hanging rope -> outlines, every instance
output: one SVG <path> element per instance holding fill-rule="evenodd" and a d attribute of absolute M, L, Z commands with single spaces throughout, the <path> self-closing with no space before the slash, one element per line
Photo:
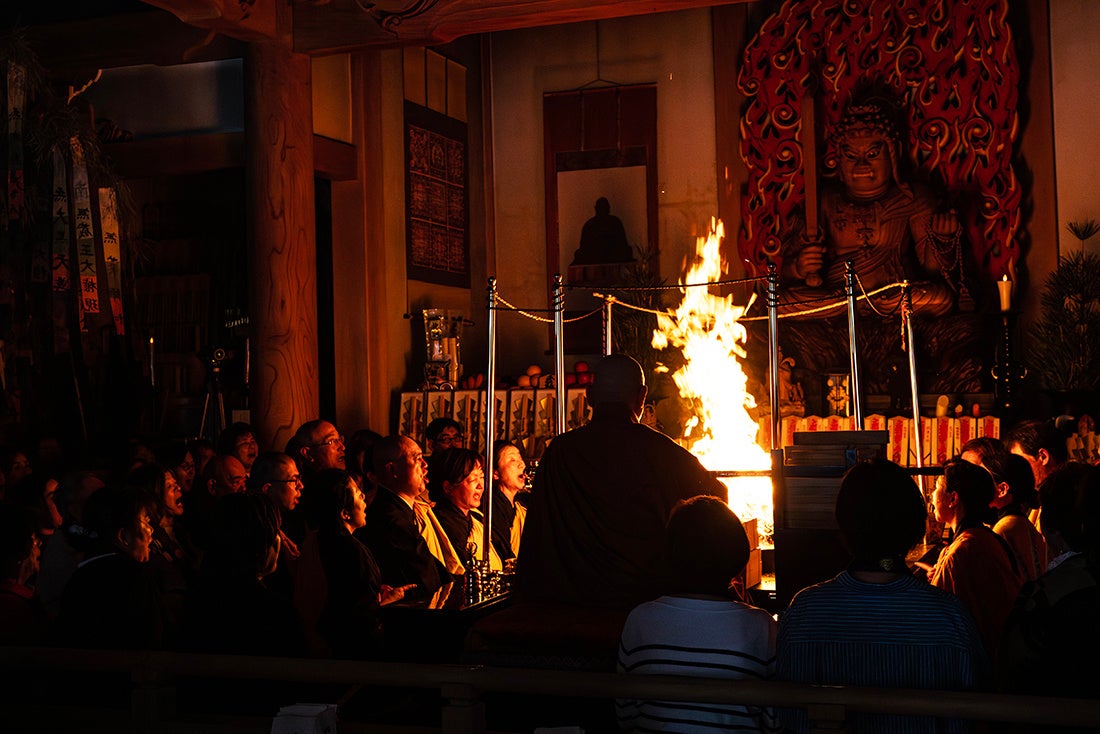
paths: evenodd
<path fill-rule="evenodd" d="M 667 286 L 612 287 L 605 290 L 629 292 L 650 291 L 756 283 L 766 281 L 765 277 L 740 279 Z M 789 303 L 788 306 L 798 306 L 829 301 L 820 306 L 779 314 L 777 318 L 791 318 L 808 316 L 835 309 L 848 303 L 846 298 L 834 299 L 829 296 Z M 862 293 L 855 300 L 867 302 L 874 312 L 883 318 L 888 318 L 897 312 L 898 305 L 889 313 L 884 313 L 874 306 L 872 299 L 887 291 L 904 287 L 908 282 L 896 282 L 882 286 L 868 293 L 857 275 L 856 280 Z M 668 315 L 669 310 L 647 308 L 624 301 L 609 293 L 591 291 L 591 295 L 612 304 L 645 313 L 656 315 Z M 502 309 L 498 306 L 496 310 L 506 310 L 518 313 L 529 319 L 542 323 L 553 323 L 553 319 L 536 315 L 536 313 L 552 313 L 553 309 L 520 309 L 498 295 L 496 301 L 506 307 Z M 563 320 L 563 323 L 571 323 L 583 320 L 601 313 L 602 307 L 579 316 Z M 742 323 L 767 320 L 768 315 L 743 317 L 737 320 Z M 745 308 L 746 312 L 751 308 L 756 300 L 754 294 Z M 564 288 L 579 289 L 579 285 L 565 285 Z"/>
<path fill-rule="evenodd" d="M 753 284 L 766 282 L 766 277 L 747 278 L 713 281 L 709 282 L 685 284 L 642 286 L 607 286 L 606 290 L 621 292 L 634 292 L 676 290 L 686 288 Z M 581 284 L 563 284 L 564 288 L 570 290 L 584 289 L 592 287 Z"/>
<path fill-rule="evenodd" d="M 553 319 L 536 315 L 532 312 L 553 313 L 553 309 L 520 309 L 498 295 L 496 301 L 506 307 L 501 309 L 499 305 L 493 310 L 506 310 L 518 313 L 529 319 L 542 323 L 553 323 Z M 597 308 L 583 315 L 566 319 L 563 319 L 563 323 L 572 323 L 583 320 L 600 313 L 603 308 Z"/>

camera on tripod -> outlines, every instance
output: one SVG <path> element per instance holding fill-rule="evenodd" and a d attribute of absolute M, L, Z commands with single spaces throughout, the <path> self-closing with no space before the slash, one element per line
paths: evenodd
<path fill-rule="evenodd" d="M 229 352 L 225 348 L 217 347 L 212 347 L 202 355 L 206 364 L 208 372 L 208 379 L 215 379 L 220 375 L 223 365 L 230 356 Z"/>

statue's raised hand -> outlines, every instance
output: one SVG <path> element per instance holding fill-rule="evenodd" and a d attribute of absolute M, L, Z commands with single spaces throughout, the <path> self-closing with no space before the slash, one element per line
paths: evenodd
<path fill-rule="evenodd" d="M 794 274 L 799 278 L 804 280 L 809 287 L 819 287 L 822 283 L 820 272 L 824 266 L 826 247 L 820 244 L 810 244 L 803 247 L 796 257 L 793 268 Z"/>
<path fill-rule="evenodd" d="M 929 230 L 933 235 L 942 240 L 947 240 L 953 238 L 960 228 L 959 221 L 954 210 L 947 212 L 939 212 L 932 214 L 929 223 Z"/>

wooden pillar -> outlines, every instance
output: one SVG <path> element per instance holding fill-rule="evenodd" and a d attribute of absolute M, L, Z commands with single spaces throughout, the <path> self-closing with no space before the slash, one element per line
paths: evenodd
<path fill-rule="evenodd" d="M 245 60 L 245 127 L 249 230 L 250 312 L 252 329 L 251 418 L 261 444 L 281 451 L 300 423 L 319 417 L 317 357 L 316 246 L 310 60 L 275 42 L 249 44 Z"/>

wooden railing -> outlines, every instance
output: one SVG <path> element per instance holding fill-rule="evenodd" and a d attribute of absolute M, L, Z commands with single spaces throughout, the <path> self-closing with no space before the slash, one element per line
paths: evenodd
<path fill-rule="evenodd" d="M 612 673 L 439 664 L 255 657 L 161 652 L 133 652 L 10 647 L 0 649 L 0 672 L 7 681 L 19 680 L 32 671 L 83 671 L 89 673 L 129 673 L 132 682 L 130 710 L 118 712 L 120 726 L 133 731 L 191 731 L 180 722 L 172 694 L 175 676 L 192 676 L 210 679 L 287 681 L 304 683 L 437 689 L 443 698 L 440 731 L 467 734 L 486 732 L 484 694 L 501 693 L 605 699 L 618 697 L 712 703 L 739 703 L 808 709 L 816 727 L 833 732 L 853 712 L 888 713 L 1034 725 L 1095 726 L 1100 722 L 1100 700 L 1090 700 L 982 693 L 808 685 L 788 683 L 660 676 L 631 676 Z M 46 710 L 34 712 L 41 731 L 55 730 L 48 719 L 65 717 L 66 691 L 57 691 Z M 422 725 L 386 731 L 430 731 Z M 8 721 L 16 720 L 10 707 Z"/>

